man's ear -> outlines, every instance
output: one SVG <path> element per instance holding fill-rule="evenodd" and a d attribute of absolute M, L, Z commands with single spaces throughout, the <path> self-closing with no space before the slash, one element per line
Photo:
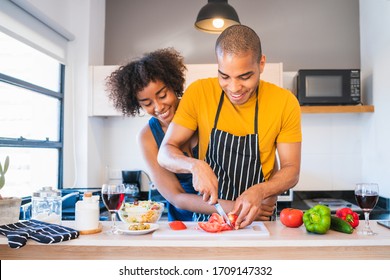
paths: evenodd
<path fill-rule="evenodd" d="M 264 73 L 263 72 L 266 61 L 266 59 L 265 55 L 262 55 L 259 63 L 260 67 L 260 74 Z"/>

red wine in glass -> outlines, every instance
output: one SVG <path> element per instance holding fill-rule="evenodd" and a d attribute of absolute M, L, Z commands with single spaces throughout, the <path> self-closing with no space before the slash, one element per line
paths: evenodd
<path fill-rule="evenodd" d="M 378 194 L 368 195 L 363 195 L 363 194 L 358 192 L 358 193 L 355 194 L 355 196 L 358 206 L 364 211 L 371 211 L 375 206 L 376 205 L 379 198 L 379 196 Z"/>
<path fill-rule="evenodd" d="M 365 227 L 357 233 L 367 235 L 373 235 L 377 234 L 371 230 L 369 223 L 369 215 L 371 211 L 376 205 L 378 201 L 379 197 L 379 189 L 378 184 L 372 183 L 361 183 L 357 184 L 354 191 L 355 197 L 357 203 L 364 213 L 365 221 Z"/>
<path fill-rule="evenodd" d="M 122 205 L 125 195 L 124 193 L 114 193 L 110 194 L 106 193 L 103 193 L 102 196 L 103 201 L 106 207 L 109 211 L 115 211 L 120 209 Z"/>
<path fill-rule="evenodd" d="M 102 187 L 101 193 L 102 195 L 102 199 L 107 209 L 110 212 L 111 216 L 112 225 L 110 234 L 117 234 L 116 219 L 117 211 L 121 208 L 125 197 L 125 188 L 124 184 L 104 184 Z"/>

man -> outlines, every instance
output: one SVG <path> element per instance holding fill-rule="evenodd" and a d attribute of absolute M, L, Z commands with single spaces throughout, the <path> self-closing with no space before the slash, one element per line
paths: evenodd
<path fill-rule="evenodd" d="M 235 201 L 234 206 L 230 209 L 232 213 L 238 214 L 236 228 L 242 228 L 265 215 L 264 205 L 276 202 L 277 195 L 295 186 L 299 178 L 301 150 L 301 137 L 300 109 L 297 99 L 289 91 L 258 79 L 265 66 L 265 57 L 262 53 L 260 39 L 251 28 L 241 25 L 234 25 L 224 30 L 218 38 L 215 49 L 218 65 L 218 78 L 212 78 L 199 80 L 190 85 L 185 93 L 174 118 L 168 129 L 158 155 L 158 163 L 168 169 L 177 173 L 192 172 L 194 189 L 203 195 L 203 200 L 215 205 L 218 199 Z M 185 157 L 180 150 L 181 145 L 187 141 L 197 130 L 199 139 L 199 159 Z M 280 169 L 277 171 L 276 149 L 280 160 Z"/>

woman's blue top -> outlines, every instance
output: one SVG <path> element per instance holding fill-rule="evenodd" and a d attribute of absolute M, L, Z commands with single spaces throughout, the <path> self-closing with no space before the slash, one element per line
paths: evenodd
<path fill-rule="evenodd" d="M 186 210 L 180 209 L 174 206 L 167 201 L 168 220 L 171 221 L 177 220 L 186 221 L 193 221 L 193 212 Z M 160 123 L 157 118 L 153 117 L 149 121 L 149 125 L 151 130 L 159 149 L 165 135 Z M 184 173 L 180 174 L 175 174 L 186 193 L 197 194 L 197 191 L 193 188 L 192 181 L 192 173 Z M 198 146 L 195 146 L 192 151 L 195 158 L 199 157 L 198 156 Z"/>

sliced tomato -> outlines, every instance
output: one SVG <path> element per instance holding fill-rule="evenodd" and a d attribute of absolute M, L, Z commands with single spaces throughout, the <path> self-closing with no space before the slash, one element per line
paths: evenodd
<path fill-rule="evenodd" d="M 198 226 L 203 230 L 207 232 L 214 233 L 222 231 L 222 225 L 216 222 L 198 222 Z"/>
<path fill-rule="evenodd" d="M 229 213 L 228 216 L 229 219 L 234 229 L 236 222 L 236 221 L 238 217 L 238 215 L 236 214 Z"/>
<path fill-rule="evenodd" d="M 213 222 L 221 224 L 225 223 L 224 219 L 220 215 L 216 213 L 212 213 L 208 221 L 210 223 L 215 223 Z"/>
<path fill-rule="evenodd" d="M 173 221 L 169 223 L 170 228 L 173 230 L 183 230 L 187 229 L 187 226 L 181 221 Z"/>
<path fill-rule="evenodd" d="M 233 230 L 238 216 L 234 214 L 229 214 L 228 217 L 231 222 L 233 227 L 229 226 L 219 214 L 215 213 L 213 213 L 207 222 L 198 222 L 199 227 L 205 231 L 214 233 L 217 232 L 229 230 Z"/>
<path fill-rule="evenodd" d="M 228 223 L 225 223 L 221 224 L 221 230 L 224 231 L 229 230 L 233 230 L 234 228 L 234 227 L 227 224 Z"/>

